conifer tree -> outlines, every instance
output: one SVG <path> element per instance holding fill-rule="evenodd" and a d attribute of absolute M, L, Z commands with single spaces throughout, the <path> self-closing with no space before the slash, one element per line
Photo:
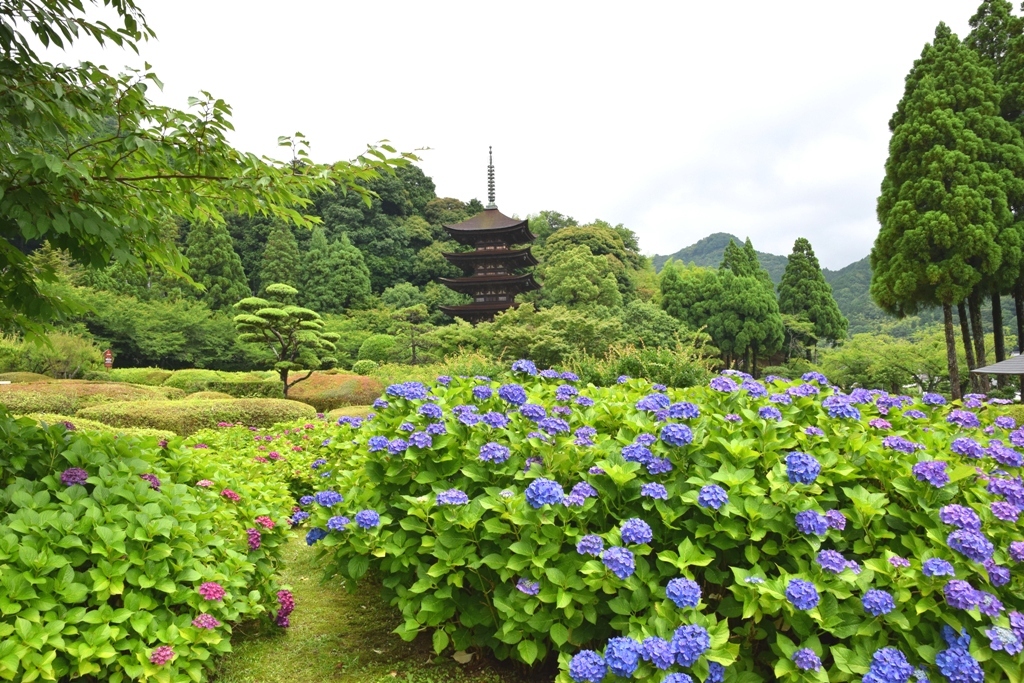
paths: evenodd
<path fill-rule="evenodd" d="M 340 313 L 347 309 L 363 307 L 368 301 L 370 296 L 370 275 L 360 252 L 355 248 L 344 234 L 329 244 L 321 227 L 313 229 L 309 251 L 306 256 L 301 271 L 303 305 L 323 313 Z"/>
<path fill-rule="evenodd" d="M 847 329 L 847 320 L 842 314 L 833 295 L 831 287 L 826 281 L 809 241 L 804 238 L 798 238 L 794 244 L 778 289 L 780 312 L 804 317 L 814 325 L 814 333 L 817 338 L 832 342 L 845 338 Z"/>
<path fill-rule="evenodd" d="M 754 275 L 754 266 L 745 250 L 730 240 L 724 251 L 723 259 L 719 267 L 721 269 L 728 269 L 738 276 L 750 276 Z"/>
<path fill-rule="evenodd" d="M 755 277 L 774 295 L 775 291 L 775 286 L 768 271 L 762 266 L 755 250 L 749 237 L 745 241 L 743 248 L 744 260 L 749 265 L 749 272 L 746 274 Z"/>
<path fill-rule="evenodd" d="M 961 43 L 945 24 L 939 23 L 932 44 L 927 44 L 906 80 L 905 92 L 890 123 L 892 136 L 877 210 L 881 228 L 871 253 L 873 299 L 884 310 L 902 316 L 930 306 L 942 305 L 946 331 L 947 359 L 954 397 L 959 395 L 959 377 L 951 307 L 968 297 L 985 278 L 991 277 L 999 270 L 1005 252 L 1020 247 L 1016 231 L 1003 229 L 1014 222 L 1007 198 L 1006 175 L 995 171 L 987 159 L 994 157 L 1000 146 L 1014 141 L 1008 125 L 998 114 L 998 93 L 989 70 L 983 66 L 975 53 Z"/>
<path fill-rule="evenodd" d="M 270 284 L 280 283 L 292 286 L 298 285 L 301 265 L 301 260 L 296 239 L 290 227 L 282 222 L 278 222 L 271 227 L 261 261 L 260 276 L 260 294 L 264 293 Z"/>
<path fill-rule="evenodd" d="M 185 256 L 189 262 L 189 273 L 196 282 L 203 285 L 205 290 L 196 294 L 212 310 L 221 310 L 233 306 L 235 302 L 252 294 L 249 288 L 240 258 L 234 249 L 232 239 L 225 225 L 211 221 L 193 225 L 189 231 L 186 240 Z"/>

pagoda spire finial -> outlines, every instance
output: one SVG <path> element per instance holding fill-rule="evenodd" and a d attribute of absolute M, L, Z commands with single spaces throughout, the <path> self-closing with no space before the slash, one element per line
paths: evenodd
<path fill-rule="evenodd" d="M 489 146 L 488 184 L 488 205 L 484 208 L 489 209 L 496 209 L 497 207 L 495 201 L 495 192 L 494 171 L 492 147 Z"/>

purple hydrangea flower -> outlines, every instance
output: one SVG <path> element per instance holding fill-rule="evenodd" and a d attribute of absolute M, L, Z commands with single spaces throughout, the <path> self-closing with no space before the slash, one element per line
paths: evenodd
<path fill-rule="evenodd" d="M 981 520 L 977 513 L 971 508 L 956 504 L 950 504 L 942 507 L 939 512 L 939 518 L 941 522 L 963 529 L 978 531 L 981 529 Z"/>
<path fill-rule="evenodd" d="M 625 548 L 616 546 L 607 549 L 601 555 L 602 562 L 620 579 L 624 580 L 631 576 L 635 570 L 635 561 L 633 553 Z"/>
<path fill-rule="evenodd" d="M 821 667 L 822 663 L 818 655 L 811 648 L 801 648 L 793 653 L 791 658 L 799 670 L 806 671 L 818 671 Z"/>
<path fill-rule="evenodd" d="M 555 395 L 556 401 L 567 401 L 578 395 L 578 390 L 574 387 L 570 385 L 560 385 L 556 390 Z"/>
<path fill-rule="evenodd" d="M 994 546 L 981 532 L 965 529 L 957 529 L 948 535 L 947 540 L 949 547 L 975 562 L 983 562 L 991 557 L 994 551 Z"/>
<path fill-rule="evenodd" d="M 976 414 L 967 410 L 953 409 L 947 417 L 947 422 L 961 427 L 967 429 L 977 428 L 980 427 L 980 421 Z"/>
<path fill-rule="evenodd" d="M 724 419 L 729 422 L 738 423 L 742 421 L 742 417 L 740 415 L 733 413 L 729 413 L 724 416 Z"/>
<path fill-rule="evenodd" d="M 841 573 L 846 567 L 846 561 L 842 554 L 834 550 L 821 550 L 818 554 L 815 561 L 825 570 L 832 573 L 837 574 Z"/>
<path fill-rule="evenodd" d="M 568 423 L 564 420 L 560 418 L 547 417 L 538 422 L 538 427 L 545 432 L 552 435 L 569 432 L 570 428 Z"/>
<path fill-rule="evenodd" d="M 1021 510 L 1009 502 L 1003 501 L 996 501 L 990 504 L 990 508 L 994 516 L 1001 520 L 1016 523 L 1018 520 Z"/>
<path fill-rule="evenodd" d="M 532 481 L 527 488 L 525 493 L 528 504 L 535 509 L 539 509 L 545 505 L 561 503 L 565 496 L 562 486 L 555 481 L 547 479 L 540 478 Z"/>
<path fill-rule="evenodd" d="M 782 415 L 778 408 L 771 406 L 764 406 L 759 409 L 758 414 L 761 419 L 772 421 L 781 421 Z"/>
<path fill-rule="evenodd" d="M 946 399 L 941 394 L 933 393 L 924 393 L 922 396 L 922 402 L 926 405 L 934 406 L 946 404 Z"/>
<path fill-rule="evenodd" d="M 769 401 L 776 404 L 785 405 L 792 405 L 792 397 L 787 393 L 776 393 L 769 396 Z"/>
<path fill-rule="evenodd" d="M 977 606 L 979 601 L 978 591 L 971 586 L 968 582 L 961 580 L 954 579 L 947 582 L 943 589 L 943 593 L 946 601 L 950 606 L 959 609 L 969 610 Z"/>
<path fill-rule="evenodd" d="M 437 423 L 432 423 L 426 427 L 425 433 L 432 436 L 439 436 L 447 434 L 446 427 L 444 423 L 439 422 Z"/>
<path fill-rule="evenodd" d="M 671 641 L 672 647 L 676 654 L 676 661 L 680 666 L 689 667 L 696 663 L 701 656 L 710 648 L 711 643 L 709 633 L 704 627 L 694 624 L 680 626 L 675 632 Z"/>
<path fill-rule="evenodd" d="M 923 461 L 917 463 L 911 468 L 914 475 L 919 481 L 926 482 L 937 488 L 941 488 L 950 482 L 950 478 L 946 471 L 947 462 L 939 460 Z"/>
<path fill-rule="evenodd" d="M 882 430 L 887 430 L 893 428 L 890 422 L 882 418 L 873 418 L 868 423 L 871 428 Z"/>
<path fill-rule="evenodd" d="M 329 530 L 334 531 L 342 531 L 349 525 L 351 520 L 345 516 L 332 516 L 328 521 L 326 525 Z"/>
<path fill-rule="evenodd" d="M 590 650 L 582 650 L 572 657 L 569 667 L 570 677 L 577 683 L 599 683 L 606 677 L 607 669 L 605 661 L 598 653 Z"/>
<path fill-rule="evenodd" d="M 916 451 L 924 448 L 923 444 L 919 444 L 897 435 L 890 435 L 883 438 L 882 444 L 884 448 L 897 451 L 908 454 L 912 454 Z"/>
<path fill-rule="evenodd" d="M 896 568 L 907 568 L 911 566 L 910 561 L 905 558 L 899 556 L 893 555 L 888 560 L 891 565 Z"/>
<path fill-rule="evenodd" d="M 862 598 L 862 605 L 865 611 L 874 616 L 880 616 L 888 613 L 895 609 L 895 604 L 892 595 L 886 591 L 882 590 L 873 589 L 867 591 Z"/>
<path fill-rule="evenodd" d="M 678 607 L 682 609 L 691 608 L 696 608 L 700 602 L 702 594 L 700 587 L 696 582 L 688 578 L 683 577 L 671 579 L 666 586 L 666 596 Z"/>
<path fill-rule="evenodd" d="M 437 495 L 437 505 L 463 505 L 468 503 L 469 499 L 466 493 L 458 489 L 453 488 L 443 491 Z"/>
<path fill-rule="evenodd" d="M 396 438 L 388 442 L 388 452 L 394 455 L 402 453 L 408 448 L 408 442 L 400 438 Z"/>
<path fill-rule="evenodd" d="M 645 483 L 641 485 L 641 496 L 642 496 L 654 499 L 667 500 L 668 498 L 668 492 L 664 485 L 654 482 L 649 483 Z"/>
<path fill-rule="evenodd" d="M 598 497 L 598 492 L 588 482 L 582 481 L 577 483 L 563 501 L 566 506 L 582 506 L 587 498 Z"/>
<path fill-rule="evenodd" d="M 924 419 L 928 417 L 924 412 L 914 409 L 903 411 L 903 416 L 909 419 Z"/>
<path fill-rule="evenodd" d="M 735 392 L 739 388 L 735 381 L 727 377 L 717 376 L 719 377 L 712 378 L 709 384 L 710 388 L 716 391 L 728 393 Z"/>
<path fill-rule="evenodd" d="M 546 369 L 539 372 L 539 376 L 545 379 L 559 379 L 560 376 L 558 372 L 552 369 Z"/>
<path fill-rule="evenodd" d="M 698 495 L 698 504 L 702 507 L 717 510 L 721 508 L 724 504 L 728 502 L 728 494 L 722 487 L 713 484 L 703 486 Z"/>
<path fill-rule="evenodd" d="M 803 610 L 810 610 L 817 606 L 820 600 L 820 597 L 814 585 L 807 581 L 800 579 L 791 579 L 788 583 L 785 591 L 786 599 L 798 609 Z"/>
<path fill-rule="evenodd" d="M 560 379 L 568 381 L 573 381 L 571 382 L 579 381 L 579 376 L 572 372 L 566 371 L 561 373 Z"/>
<path fill-rule="evenodd" d="M 534 596 L 538 594 L 540 590 L 540 586 L 539 582 L 530 581 L 524 578 L 520 578 L 517 582 L 516 589 L 525 594 L 530 596 Z"/>
<path fill-rule="evenodd" d="M 594 405 L 594 401 L 590 398 L 585 396 L 580 396 L 575 400 L 576 404 L 585 407 L 590 407 Z"/>
<path fill-rule="evenodd" d="M 411 434 L 408 441 L 412 446 L 423 449 L 429 449 L 432 445 L 432 437 L 428 434 L 422 431 L 418 431 Z"/>
<path fill-rule="evenodd" d="M 592 427 L 586 426 L 577 429 L 574 433 L 574 444 L 578 446 L 591 446 L 594 444 L 593 439 L 597 434 L 597 430 Z"/>
<path fill-rule="evenodd" d="M 693 434 L 690 428 L 686 425 L 673 423 L 664 426 L 659 434 L 662 441 L 671 446 L 680 447 L 690 444 L 693 440 Z"/>
<path fill-rule="evenodd" d="M 984 631 L 990 640 L 990 649 L 994 651 L 1003 651 L 1012 656 L 1020 653 L 1024 648 L 1024 643 L 1018 635 L 1013 630 L 1003 627 L 996 627 Z"/>
<path fill-rule="evenodd" d="M 1024 462 L 1024 456 L 1012 449 L 1004 446 L 997 440 L 992 440 L 986 452 L 993 457 L 998 462 L 1003 465 L 1010 467 L 1020 467 Z"/>
<path fill-rule="evenodd" d="M 652 412 L 669 408 L 670 404 L 669 398 L 663 394 L 655 393 L 646 396 L 637 401 L 636 406 L 637 410 L 647 411 Z"/>
<path fill-rule="evenodd" d="M 824 515 L 829 528 L 835 529 L 841 531 L 845 529 L 847 519 L 844 514 L 837 510 L 828 510 Z"/>
<path fill-rule="evenodd" d="M 810 535 L 811 534 L 821 536 L 826 534 L 828 530 L 828 525 L 825 517 L 816 511 L 812 510 L 806 510 L 795 514 L 795 523 L 797 528 L 801 533 Z"/>
<path fill-rule="evenodd" d="M 604 655 L 608 669 L 617 676 L 625 678 L 630 678 L 638 666 L 642 649 L 640 643 L 628 637 L 615 637 L 608 640 Z"/>
<path fill-rule="evenodd" d="M 954 569 L 951 563 L 945 560 L 938 558 L 929 558 L 924 561 L 922 567 L 922 573 L 926 576 L 932 577 L 939 576 L 954 576 Z"/>
<path fill-rule="evenodd" d="M 498 464 L 502 463 L 508 460 L 510 456 L 510 452 L 509 448 L 500 444 L 494 442 L 490 442 L 481 446 L 479 453 L 479 459 L 483 461 Z"/>
<path fill-rule="evenodd" d="M 594 535 L 585 535 L 577 543 L 576 548 L 578 553 L 582 555 L 591 555 L 596 557 L 600 555 L 604 549 L 604 541 L 600 536 Z"/>
<path fill-rule="evenodd" d="M 85 483 L 89 475 L 87 471 L 81 468 L 71 467 L 63 471 L 60 476 L 60 481 L 66 488 L 74 485 L 81 485 Z"/>
<path fill-rule="evenodd" d="M 623 543 L 634 544 L 643 544 L 650 543 L 653 537 L 653 533 L 651 527 L 644 521 L 638 518 L 631 518 L 624 521 L 621 526 L 621 535 Z"/>
<path fill-rule="evenodd" d="M 475 399 L 479 401 L 483 401 L 492 398 L 493 392 L 490 386 L 483 385 L 479 385 L 472 388 L 472 393 Z"/>
<path fill-rule="evenodd" d="M 818 427 L 814 426 L 809 426 L 804 429 L 804 433 L 809 436 L 824 436 L 824 431 Z"/>
<path fill-rule="evenodd" d="M 695 405 L 688 402 L 682 402 L 673 404 L 668 407 L 670 417 L 674 419 L 694 419 L 700 417 L 700 409 Z"/>
<path fill-rule="evenodd" d="M 982 563 L 988 574 L 990 582 L 993 586 L 1000 587 L 1010 582 L 1010 573 L 1009 569 L 998 564 L 991 558 Z"/>
<path fill-rule="evenodd" d="M 1016 563 L 1024 562 L 1024 541 L 1015 541 L 1010 543 L 1008 550 L 1010 556 Z"/>
<path fill-rule="evenodd" d="M 673 470 L 672 462 L 667 458 L 652 457 L 645 465 L 648 473 L 654 475 L 666 473 Z"/>
<path fill-rule="evenodd" d="M 804 382 L 810 382 L 814 381 L 823 386 L 828 385 L 828 379 L 822 374 L 815 371 L 810 371 L 802 375 L 801 380 Z"/>
<path fill-rule="evenodd" d="M 525 417 L 534 421 L 537 421 L 547 416 L 545 408 L 539 405 L 526 403 L 520 407 L 520 413 Z"/>
<path fill-rule="evenodd" d="M 974 458 L 981 458 L 984 454 L 984 449 L 975 441 L 969 438 L 961 437 L 954 440 L 951 445 L 951 450 L 955 453 Z"/>
<path fill-rule="evenodd" d="M 992 617 L 997 617 L 1003 610 L 1003 606 L 996 596 L 988 592 L 979 590 L 977 591 L 978 603 L 978 608 L 981 614 Z"/>

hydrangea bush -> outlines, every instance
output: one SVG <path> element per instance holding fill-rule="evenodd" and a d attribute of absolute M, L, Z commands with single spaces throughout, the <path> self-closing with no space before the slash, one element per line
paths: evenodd
<path fill-rule="evenodd" d="M 632 677 L 668 681 L 863 680 L 867 683 L 921 681 L 1021 680 L 1024 643 L 1024 540 L 1015 522 L 1024 505 L 1024 484 L 1019 475 L 1024 431 L 996 415 L 977 395 L 954 407 L 935 394 L 915 398 L 859 389 L 846 396 L 814 372 L 796 382 L 774 377 L 759 382 L 736 372 L 713 378 L 708 386 L 677 391 L 624 377 L 612 388 L 580 387 L 573 377 L 517 362 L 514 374 L 499 378 L 440 378 L 434 386 L 411 383 L 389 386 L 372 419 L 340 425 L 322 452 L 331 475 L 321 482 L 329 498 L 308 498 L 293 519 L 307 526 L 307 543 L 316 544 L 331 575 L 357 580 L 373 567 L 405 621 L 396 631 L 407 640 L 428 630 L 436 650 L 482 647 L 529 664 L 557 655 L 563 683 Z"/>
<path fill-rule="evenodd" d="M 0 679 L 17 681 L 74 679 L 116 681 L 151 679 L 170 682 L 201 681 L 217 655 L 230 650 L 231 623 L 257 618 L 286 617 L 293 607 L 290 594 L 275 583 L 280 551 L 287 534 L 291 497 L 284 483 L 263 482 L 212 457 L 198 444 L 160 443 L 154 438 L 116 437 L 104 433 L 71 431 L 64 425 L 41 427 L 32 420 L 16 420 L 0 412 Z"/>

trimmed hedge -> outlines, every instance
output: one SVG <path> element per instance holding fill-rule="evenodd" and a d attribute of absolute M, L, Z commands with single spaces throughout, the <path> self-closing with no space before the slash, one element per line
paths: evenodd
<path fill-rule="evenodd" d="M 202 391 L 215 391 L 239 398 L 261 397 L 268 398 L 283 398 L 281 383 L 276 379 L 269 379 L 261 373 L 235 373 L 198 369 L 175 370 L 164 382 L 164 386 L 180 388 L 187 393 L 194 393 Z"/>
<path fill-rule="evenodd" d="M 203 400 L 222 399 L 232 399 L 234 397 L 227 393 L 215 391 L 203 391 L 188 395 L 188 400 L 195 400 L 199 399 Z"/>
<path fill-rule="evenodd" d="M 358 360 L 352 366 L 352 373 L 359 375 L 369 375 L 374 370 L 378 369 L 378 363 L 372 360 Z"/>
<path fill-rule="evenodd" d="M 171 439 L 177 435 L 171 431 L 145 428 L 116 427 L 96 421 L 73 416 L 45 413 L 35 413 L 16 417 L 25 417 L 35 420 L 44 426 L 61 424 L 73 431 L 97 431 L 126 436 L 148 437 L 152 436 L 161 439 Z"/>
<path fill-rule="evenodd" d="M 86 374 L 86 379 L 121 382 L 151 386 L 160 386 L 172 375 L 173 371 L 157 368 L 115 368 L 117 369 L 92 371 Z"/>
<path fill-rule="evenodd" d="M 0 373 L 0 381 L 8 381 L 14 383 L 54 382 L 54 378 L 42 374 L 31 372 L 8 372 L 6 373 Z"/>
<path fill-rule="evenodd" d="M 77 417 L 94 420 L 116 427 L 140 427 L 167 430 L 184 435 L 191 434 L 201 429 L 215 427 L 220 423 L 241 423 L 248 426 L 265 427 L 284 421 L 315 418 L 316 410 L 311 406 L 295 401 L 279 399 L 249 399 L 207 400 L 194 400 L 164 401 L 152 400 L 128 401 L 99 405 L 83 409 L 76 413 Z"/>
<path fill-rule="evenodd" d="M 315 372 L 310 378 L 295 385 L 289 390 L 289 397 L 311 405 L 321 412 L 326 412 L 343 406 L 354 405 L 368 405 L 381 395 L 384 386 L 375 378 L 351 374 L 331 374 Z"/>
<path fill-rule="evenodd" d="M 55 380 L 48 382 L 38 382 L 22 384 L 0 385 L 0 405 L 6 406 L 10 412 L 17 414 L 48 413 L 71 415 L 83 408 L 103 403 L 181 398 L 185 392 L 167 387 L 155 387 L 109 382 L 90 382 L 82 380 Z"/>
<path fill-rule="evenodd" d="M 326 413 L 325 417 L 331 422 L 337 421 L 339 417 L 365 417 L 370 414 L 373 410 L 372 406 L 347 406 L 332 410 Z"/>

